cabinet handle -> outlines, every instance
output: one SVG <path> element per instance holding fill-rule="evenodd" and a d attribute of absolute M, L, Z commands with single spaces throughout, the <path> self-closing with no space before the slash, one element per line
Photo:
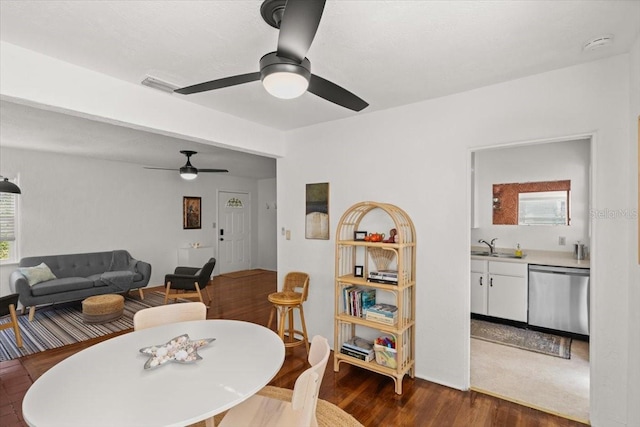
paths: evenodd
<path fill-rule="evenodd" d="M 491 277 L 490 280 L 490 285 L 492 288 L 493 284 L 493 277 Z"/>
<path fill-rule="evenodd" d="M 480 276 L 479 281 L 480 286 L 483 286 L 483 278 L 484 277 Z"/>

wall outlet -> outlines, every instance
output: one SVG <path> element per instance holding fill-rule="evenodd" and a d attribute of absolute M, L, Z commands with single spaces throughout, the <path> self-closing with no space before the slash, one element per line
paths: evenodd
<path fill-rule="evenodd" d="M 562 236 L 560 236 L 558 240 L 558 244 L 562 246 L 566 245 L 566 237 Z"/>

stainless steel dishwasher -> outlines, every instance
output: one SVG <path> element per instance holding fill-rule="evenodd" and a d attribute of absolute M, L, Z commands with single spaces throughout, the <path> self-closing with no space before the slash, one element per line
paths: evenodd
<path fill-rule="evenodd" d="M 528 321 L 529 325 L 536 326 L 584 335 L 589 335 L 589 285 L 590 269 L 534 265 L 529 265 L 529 306 Z"/>

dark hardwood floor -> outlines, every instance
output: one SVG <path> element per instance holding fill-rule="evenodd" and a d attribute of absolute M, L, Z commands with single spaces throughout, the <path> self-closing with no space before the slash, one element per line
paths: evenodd
<path fill-rule="evenodd" d="M 390 378 L 341 363 L 339 374 L 334 372 L 330 358 L 321 387 L 320 398 L 335 404 L 351 414 L 365 426 L 429 426 L 438 427 L 449 426 L 562 427 L 585 426 L 578 423 L 473 391 L 460 391 L 423 380 L 405 377 L 402 395 L 395 395 L 393 382 Z M 210 289 L 213 297 L 208 314 L 209 318 L 237 319 L 266 325 L 271 307 L 266 296 L 277 288 L 275 272 L 264 271 L 260 274 L 235 279 L 222 276 L 215 277 Z M 0 362 L 0 427 L 26 426 L 21 417 L 21 402 L 26 391 L 33 381 L 61 360 L 106 338 L 92 340 L 47 351 L 8 362 Z M 270 385 L 292 388 L 297 377 L 307 366 L 306 353 L 302 346 L 287 350 L 285 363 Z M 327 323 L 332 321 L 331 313 L 327 313 Z"/>

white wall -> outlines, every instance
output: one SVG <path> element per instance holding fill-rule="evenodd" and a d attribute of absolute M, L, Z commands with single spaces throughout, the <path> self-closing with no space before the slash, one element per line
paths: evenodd
<path fill-rule="evenodd" d="M 496 244 L 498 248 L 514 249 L 519 242 L 523 250 L 531 249 L 561 251 L 573 251 L 573 244 L 580 241 L 589 245 L 589 197 L 590 145 L 587 139 L 492 149 L 475 151 L 475 182 L 477 187 L 474 192 L 477 196 L 475 201 L 478 227 L 471 230 L 471 245 L 478 246 L 478 239 L 490 240 L 498 237 Z M 492 193 L 494 184 L 523 182 L 550 181 L 571 180 L 570 214 L 572 223 L 568 226 L 539 226 L 493 225 Z M 560 236 L 566 237 L 566 245 L 560 246 L 558 242 Z"/>
<path fill-rule="evenodd" d="M 259 268 L 276 271 L 277 267 L 277 215 L 276 178 L 272 179 L 264 179 L 258 181 L 258 210 L 259 214 L 258 233 L 259 248 L 271 248 L 271 250 L 260 250 L 257 265 Z"/>
<path fill-rule="evenodd" d="M 309 332 L 333 336 L 332 310 L 326 310 L 333 305 L 334 231 L 330 241 L 304 240 L 304 183 L 331 182 L 331 222 L 333 231 L 339 216 L 351 205 L 362 200 L 375 200 L 399 205 L 413 218 L 417 232 L 417 376 L 463 389 L 469 387 L 469 303 L 470 181 L 469 166 L 470 150 L 504 144 L 594 133 L 594 208 L 602 210 L 627 206 L 629 197 L 629 55 L 620 56 L 520 79 L 467 92 L 385 111 L 362 114 L 350 119 L 315 126 L 288 133 L 286 157 L 278 159 L 278 224 L 292 229 L 292 240 L 279 239 L 278 270 L 280 274 L 292 268 L 308 271 L 313 279 L 305 309 Z M 592 418 L 594 425 L 611 426 L 635 425 L 627 419 L 628 357 L 640 358 L 638 352 L 630 354 L 628 345 L 629 241 L 631 229 L 629 221 L 613 219 L 594 223 L 592 257 Z"/>
<path fill-rule="evenodd" d="M 255 201 L 260 199 L 258 180 L 215 174 L 202 174 L 194 181 L 183 181 L 177 173 L 147 170 L 138 165 L 31 151 L 3 148 L 0 139 L 0 169 L 9 176 L 19 173 L 22 193 L 18 198 L 20 211 L 20 257 L 30 256 L 126 249 L 136 258 L 152 263 L 152 276 L 149 286 L 161 285 L 165 274 L 173 271 L 178 261 L 177 249 L 198 241 L 204 246 L 217 247 L 216 229 L 212 226 L 217 220 L 217 189 L 248 192 Z M 252 208 L 252 238 L 255 242 L 251 253 L 252 267 L 257 267 L 261 251 L 271 254 L 275 252 L 275 242 L 259 238 L 259 224 L 267 221 L 259 219 L 263 214 L 254 201 Z M 182 226 L 182 196 L 198 196 L 202 198 L 202 229 L 184 230 Z M 9 276 L 16 264 L 0 266 L 0 295 L 9 293 Z M 262 188 L 276 186 L 272 184 Z"/>
<path fill-rule="evenodd" d="M 636 40 L 631 50 L 630 57 L 630 113 L 629 117 L 630 127 L 630 153 L 629 157 L 630 177 L 630 191 L 628 208 L 631 210 L 635 209 L 635 215 L 631 215 L 628 219 L 630 223 L 629 256 L 629 295 L 628 299 L 629 323 L 628 390 L 627 398 L 628 406 L 628 425 L 640 425 L 640 376 L 640 311 L 637 306 L 640 301 L 640 260 L 638 251 L 640 236 L 638 228 L 638 218 L 640 207 L 638 197 L 639 191 L 638 187 L 640 179 L 640 159 L 638 151 L 640 147 L 640 45 L 640 34 Z"/>

